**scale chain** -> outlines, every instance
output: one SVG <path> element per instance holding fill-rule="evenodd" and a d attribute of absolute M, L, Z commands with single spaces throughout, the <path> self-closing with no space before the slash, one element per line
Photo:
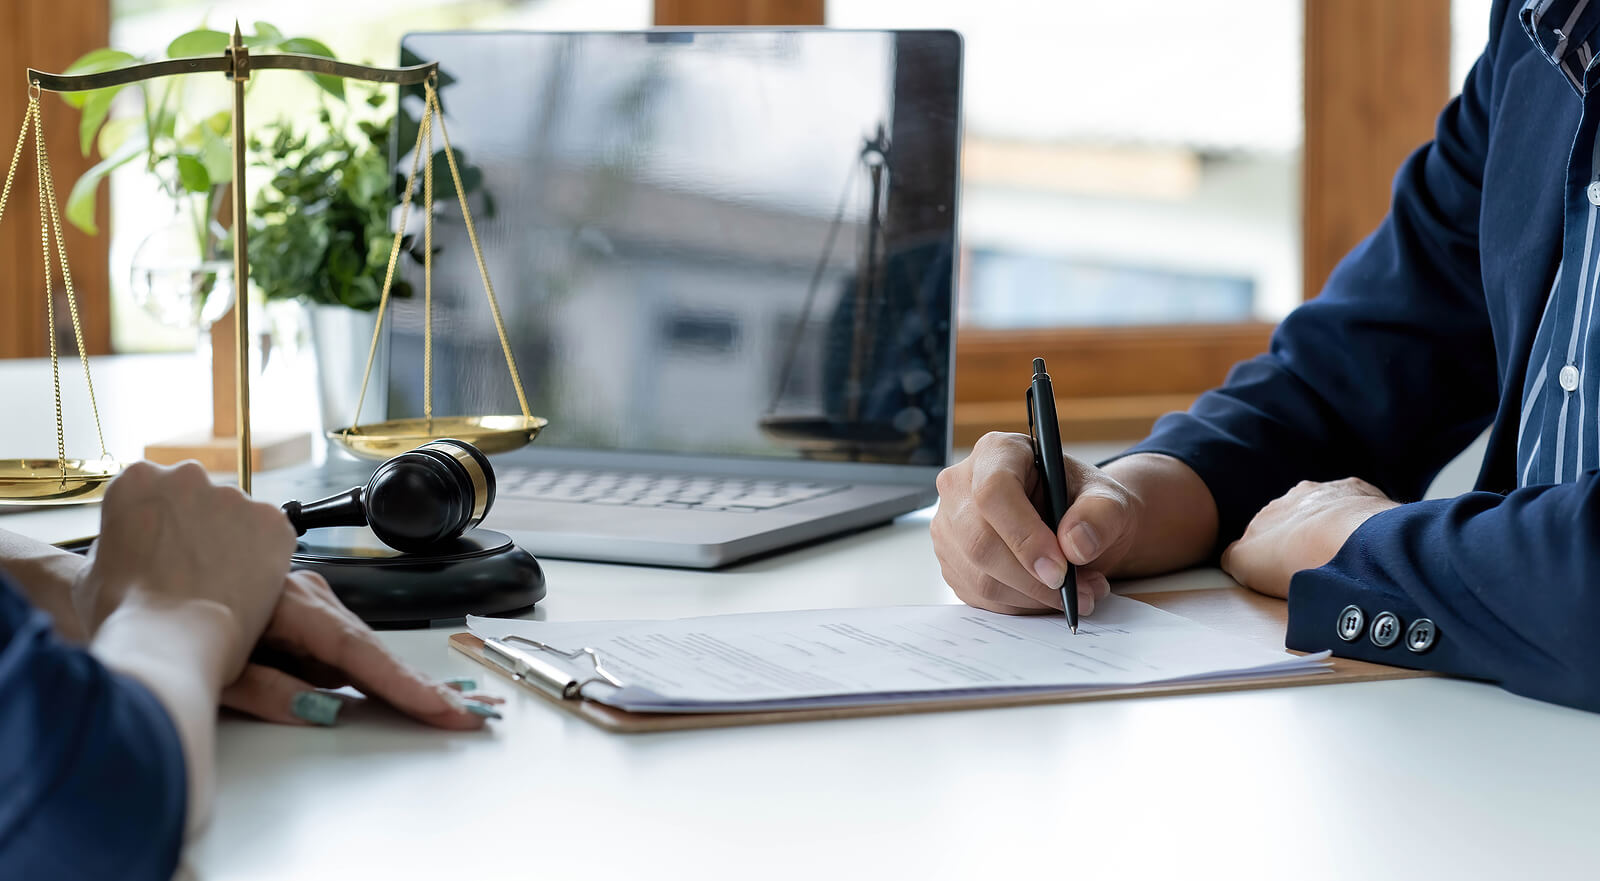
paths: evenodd
<path fill-rule="evenodd" d="M 396 233 L 391 248 L 385 277 L 381 292 L 374 332 L 370 345 L 360 393 L 351 427 L 360 425 L 360 414 L 366 395 L 390 295 L 398 257 L 408 223 L 411 198 L 422 153 L 420 143 L 431 128 L 432 108 L 430 104 L 425 110 L 418 132 L 418 146 L 414 151 L 413 161 L 407 177 L 401 208 L 399 229 Z"/>
<path fill-rule="evenodd" d="M 59 204 L 53 182 L 53 176 L 46 156 L 41 168 L 41 181 L 48 203 L 51 226 L 53 230 L 58 258 L 70 313 L 75 341 L 84 375 L 96 428 L 98 442 L 102 459 L 109 458 L 104 439 L 102 426 L 82 332 L 81 322 L 75 294 L 75 288 L 67 260 L 59 210 Z M 45 140 L 42 118 L 37 102 L 34 102 L 36 141 L 42 153 Z M 63 443 L 63 465 L 64 469 L 64 447 Z"/>
<path fill-rule="evenodd" d="M 43 260 L 43 283 L 47 324 L 47 335 L 52 376 L 56 435 L 58 448 L 58 463 L 62 484 L 66 479 L 63 416 L 60 387 L 59 366 L 54 317 L 54 306 L 51 288 L 53 279 L 51 267 L 48 215 L 42 178 L 45 162 L 42 138 L 35 136 L 35 156 L 40 182 L 38 189 L 38 201 L 41 249 Z M 39 108 L 37 100 L 30 95 L 27 111 L 37 131 Z"/>
<path fill-rule="evenodd" d="M 63 408 L 60 389 L 59 356 L 55 330 L 51 259 L 51 235 L 53 231 L 56 252 L 71 315 L 75 339 L 84 371 L 102 457 L 108 458 L 101 422 L 81 330 L 81 320 L 77 307 L 74 288 L 66 255 L 55 191 L 46 152 L 42 117 L 35 84 L 30 84 L 28 103 L 0 197 L 0 220 L 2 220 L 14 184 L 15 176 L 30 129 L 35 133 L 35 158 L 39 183 L 38 192 L 47 332 L 52 372 L 52 382 L 59 471 L 63 484 L 66 479 Z"/>
<path fill-rule="evenodd" d="M 431 82 L 425 85 L 428 100 L 433 111 L 437 113 L 446 156 L 462 212 L 464 223 L 484 286 L 494 323 L 523 416 L 525 420 L 532 419 L 519 374 L 503 323 L 501 314 L 482 252 L 460 175 L 436 92 Z"/>
<path fill-rule="evenodd" d="M 426 433 L 433 435 L 432 367 L 433 355 L 432 322 L 433 238 L 434 218 L 434 203 L 433 158 L 434 147 L 433 130 L 430 122 L 425 134 L 427 159 L 423 165 L 424 183 L 424 271 L 425 315 L 424 340 L 424 414 L 426 421 Z M 426 113 L 431 119 L 432 109 L 431 103 Z"/>
<path fill-rule="evenodd" d="M 24 121 L 16 143 L 3 190 L 0 190 L 0 221 L 3 221 L 4 211 L 9 199 L 15 175 L 31 125 L 32 115 L 32 110 L 31 106 L 25 109 Z"/>

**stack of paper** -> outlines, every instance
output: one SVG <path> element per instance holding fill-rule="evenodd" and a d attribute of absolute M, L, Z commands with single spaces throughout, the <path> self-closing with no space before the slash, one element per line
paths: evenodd
<path fill-rule="evenodd" d="M 727 615 L 673 620 L 556 623 L 469 617 L 470 631 L 485 639 L 516 635 L 560 649 L 592 648 L 623 687 L 591 681 L 582 688 L 583 697 L 631 712 L 698 713 L 885 704 L 1018 693 L 1053 693 L 1144 684 L 1221 680 L 1244 677 L 1305 675 L 1327 671 L 1326 655 L 1295 656 L 1215 631 L 1138 601 L 1113 595 L 1101 600 L 1074 636 L 1062 616 L 1010 617 L 958 605 L 844 609 Z M 543 657 L 585 679 L 593 674 L 593 666 L 546 652 Z"/>

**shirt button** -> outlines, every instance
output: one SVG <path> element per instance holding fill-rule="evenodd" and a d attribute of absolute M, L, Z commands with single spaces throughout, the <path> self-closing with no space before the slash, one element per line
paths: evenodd
<path fill-rule="evenodd" d="M 1580 371 L 1573 365 L 1565 365 L 1559 372 L 1558 377 L 1558 382 L 1563 389 L 1568 392 L 1572 392 L 1577 390 L 1580 382 Z"/>
<path fill-rule="evenodd" d="M 1600 206 L 1600 181 L 1596 181 L 1588 185 L 1586 192 L 1588 200 L 1595 206 Z"/>

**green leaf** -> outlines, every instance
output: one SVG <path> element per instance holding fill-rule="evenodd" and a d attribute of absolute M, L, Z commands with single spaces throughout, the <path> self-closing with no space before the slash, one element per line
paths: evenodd
<path fill-rule="evenodd" d="M 224 32 L 206 29 L 199 29 L 181 35 L 172 41 L 167 48 L 167 57 L 174 58 L 219 55 L 230 46 L 230 36 Z"/>
<path fill-rule="evenodd" d="M 210 190 L 211 184 L 211 178 L 204 165 L 198 157 L 192 154 L 185 153 L 175 156 L 180 181 L 185 188 L 192 193 L 202 194 Z"/>
<path fill-rule="evenodd" d="M 213 185 L 231 182 L 233 175 L 233 159 L 230 139 L 219 135 L 208 126 L 202 125 L 203 144 L 200 150 L 199 157 Z"/>
<path fill-rule="evenodd" d="M 257 21 L 254 25 L 255 33 L 244 40 L 247 47 L 252 48 L 274 47 L 280 45 L 284 39 L 283 35 L 279 29 L 267 22 Z"/>
<path fill-rule="evenodd" d="M 67 201 L 65 212 L 69 222 L 90 235 L 96 235 L 98 231 L 95 221 L 96 192 L 100 181 L 112 171 L 142 154 L 148 146 L 148 141 L 142 137 L 131 137 L 112 155 L 107 157 L 84 173 L 75 183 Z"/>
<path fill-rule="evenodd" d="M 144 120 L 132 117 L 123 117 L 108 121 L 100 130 L 97 147 L 102 157 L 109 156 L 118 151 L 127 140 L 136 130 L 140 130 Z"/>
<path fill-rule="evenodd" d="M 84 157 L 89 155 L 97 134 L 107 117 L 113 100 L 124 86 L 115 86 L 86 92 L 87 97 L 83 105 L 79 128 L 80 148 Z"/>
<path fill-rule="evenodd" d="M 110 48 L 100 48 L 89 52 L 77 59 L 63 71 L 63 75 L 76 75 L 94 73 L 122 68 L 139 62 L 139 58 L 127 52 Z"/>
<path fill-rule="evenodd" d="M 87 53 L 72 63 L 63 73 L 67 75 L 77 75 L 97 73 L 123 68 L 140 62 L 139 58 L 127 52 L 108 48 L 100 48 Z M 71 92 L 60 95 L 64 102 L 71 106 L 81 108 L 95 92 Z"/>
<path fill-rule="evenodd" d="M 331 59 L 337 58 L 330 48 L 320 41 L 305 37 L 297 37 L 283 40 L 280 47 L 285 52 L 323 57 Z M 345 100 L 345 89 L 344 82 L 341 78 L 318 74 L 311 74 L 312 79 L 326 92 L 341 101 Z"/>
<path fill-rule="evenodd" d="M 302 37 L 284 39 L 280 47 L 286 52 L 330 58 L 336 57 L 330 48 L 325 44 L 312 38 Z"/>

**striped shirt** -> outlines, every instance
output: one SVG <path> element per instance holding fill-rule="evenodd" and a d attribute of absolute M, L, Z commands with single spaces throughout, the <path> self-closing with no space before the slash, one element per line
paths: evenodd
<path fill-rule="evenodd" d="M 1573 480 L 1586 470 L 1600 466 L 1600 337 L 1594 334 L 1596 292 L 1600 280 L 1600 139 L 1595 136 L 1600 114 L 1600 74 L 1593 47 L 1600 43 L 1600 0 L 1529 0 L 1520 11 L 1523 27 L 1549 61 L 1560 70 L 1584 106 L 1568 162 L 1561 259 L 1533 344 L 1523 390 L 1517 449 L 1517 473 L 1520 486 L 1560 483 Z"/>

